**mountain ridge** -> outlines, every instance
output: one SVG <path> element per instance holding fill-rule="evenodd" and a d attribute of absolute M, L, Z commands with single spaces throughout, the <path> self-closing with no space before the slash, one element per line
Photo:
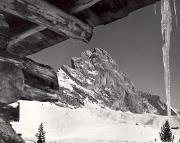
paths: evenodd
<path fill-rule="evenodd" d="M 78 99 L 83 103 L 87 97 L 90 101 L 100 105 L 102 107 L 107 107 L 114 110 L 120 110 L 124 112 L 129 111 L 133 113 L 151 113 L 161 115 L 166 115 L 167 113 L 166 109 L 167 107 L 166 105 L 158 95 L 153 95 L 149 93 L 141 91 L 136 88 L 133 83 L 126 74 L 121 71 L 118 65 L 112 58 L 109 53 L 102 49 L 94 48 L 93 52 L 89 50 L 81 53 L 80 57 L 73 57 L 71 60 L 71 68 L 64 65 L 59 69 L 57 73 L 59 85 L 64 94 L 74 97 Z M 172 115 L 176 114 L 172 109 Z M 78 104 L 77 107 L 82 105 Z"/>

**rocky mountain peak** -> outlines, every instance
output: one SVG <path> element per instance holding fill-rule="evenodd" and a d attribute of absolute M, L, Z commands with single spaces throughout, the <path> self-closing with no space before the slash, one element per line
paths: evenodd
<path fill-rule="evenodd" d="M 100 105 L 102 107 L 106 107 L 110 108 L 114 110 L 129 111 L 135 113 L 143 113 L 143 112 L 159 114 L 164 115 L 166 114 L 166 104 L 161 101 L 160 97 L 156 95 L 152 95 L 148 93 L 142 92 L 135 88 L 134 84 L 132 82 L 125 73 L 122 72 L 117 64 L 111 57 L 109 53 L 104 50 L 96 48 L 92 51 L 88 50 L 81 53 L 80 57 L 73 57 L 71 61 L 72 66 L 71 68 L 67 66 L 63 65 L 59 70 L 57 76 L 58 74 L 59 85 L 64 94 L 77 98 L 83 102 L 87 97 L 90 101 Z"/>

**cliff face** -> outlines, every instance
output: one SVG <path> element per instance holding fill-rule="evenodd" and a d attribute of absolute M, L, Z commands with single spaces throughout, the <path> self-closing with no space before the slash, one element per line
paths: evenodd
<path fill-rule="evenodd" d="M 152 95 L 138 90 L 131 81 L 126 74 L 121 71 L 119 67 L 116 63 L 107 52 L 101 49 L 95 48 L 92 52 L 88 50 L 85 52 L 83 52 L 79 58 L 72 58 L 72 67 L 63 66 L 59 69 L 58 73 L 58 77 L 60 88 L 66 95 L 80 99 L 83 102 L 87 98 L 92 102 L 98 104 L 102 107 L 108 107 L 114 110 L 129 111 L 135 113 L 152 113 L 156 114 L 165 115 L 166 113 L 166 104 L 161 101 L 160 97 L 156 95 Z"/>

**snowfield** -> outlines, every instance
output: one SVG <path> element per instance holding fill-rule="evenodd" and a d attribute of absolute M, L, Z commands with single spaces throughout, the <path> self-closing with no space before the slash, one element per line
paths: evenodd
<path fill-rule="evenodd" d="M 135 142 L 137 141 L 126 141 L 112 140 L 97 140 L 93 139 L 95 140 L 91 139 L 92 140 L 88 139 L 70 139 L 72 140 L 68 139 L 70 140 L 66 139 L 68 140 L 63 140 L 49 141 L 45 141 L 48 143 L 164 143 L 162 142 L 156 141 L 158 142 L 152 141 L 147 142 L 145 141 L 143 142 L 139 141 Z M 28 141 L 28 138 L 26 142 L 27 143 L 31 143 L 34 141 Z M 178 141 L 176 142 L 172 142 L 175 143 L 179 143 Z M 168 143 L 167 141 L 166 143 Z"/>
<path fill-rule="evenodd" d="M 159 136 L 160 128 L 167 119 L 168 118 L 164 116 L 160 116 L 149 114 L 135 114 L 128 112 L 114 111 L 110 109 L 102 109 L 97 105 L 86 102 L 86 104 L 83 108 L 73 109 L 64 108 L 58 107 L 49 103 L 45 103 L 33 102 L 33 107 L 31 102 L 24 102 L 20 103 L 23 108 L 20 113 L 21 114 L 20 123 L 12 123 L 13 126 L 18 133 L 22 133 L 23 138 L 30 138 L 35 139 L 34 136 L 37 131 L 39 124 L 43 121 L 46 134 L 46 138 L 52 142 L 63 143 L 128 143 L 135 142 L 140 143 L 149 142 L 147 143 L 154 142 L 155 140 L 159 141 Z M 172 127 L 180 127 L 180 119 L 177 117 L 171 117 L 169 120 Z M 177 142 L 180 138 L 180 129 L 176 130 L 172 130 L 174 136 Z"/>

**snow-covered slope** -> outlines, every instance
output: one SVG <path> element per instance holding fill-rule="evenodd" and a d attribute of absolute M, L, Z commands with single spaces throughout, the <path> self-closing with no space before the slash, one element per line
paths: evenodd
<path fill-rule="evenodd" d="M 74 98 L 78 99 L 82 102 L 87 98 L 96 104 L 98 104 L 102 107 L 108 107 L 114 110 L 129 111 L 135 113 L 152 113 L 162 115 L 166 115 L 166 105 L 159 96 L 144 92 L 138 90 L 131 81 L 126 74 L 121 71 L 119 67 L 116 63 L 107 52 L 101 49 L 95 48 L 92 52 L 88 50 L 86 52 L 82 52 L 79 58 L 73 57 L 71 63 L 72 61 L 72 67 L 63 66 L 59 69 L 57 74 L 59 82 L 60 90 L 62 90 L 64 94 Z M 172 114 L 175 114 L 173 110 Z"/>
<path fill-rule="evenodd" d="M 33 107 L 31 102 L 22 103 L 22 107 L 26 105 L 26 109 L 20 111 L 23 118 L 22 118 L 19 123 L 13 124 L 13 126 L 17 132 L 22 133 L 22 137 L 27 137 L 34 138 L 37 131 L 38 126 L 42 121 L 44 124 L 44 128 L 46 132 L 46 138 L 49 140 L 59 140 L 66 143 L 87 143 L 91 142 L 104 143 L 113 143 L 130 142 L 134 141 L 138 143 L 143 142 L 147 142 L 154 141 L 155 139 L 159 140 L 159 136 L 160 128 L 167 119 L 167 117 L 163 116 L 148 114 L 136 114 L 128 112 L 116 111 L 112 110 L 108 108 L 102 109 L 97 105 L 85 101 L 85 105 L 83 108 L 73 109 L 66 108 L 60 107 L 55 106 L 48 103 L 43 103 L 33 102 Z M 180 127 L 180 119 L 174 116 L 169 119 L 172 127 Z M 179 138 L 180 130 L 172 130 L 176 140 L 180 139 Z"/>

